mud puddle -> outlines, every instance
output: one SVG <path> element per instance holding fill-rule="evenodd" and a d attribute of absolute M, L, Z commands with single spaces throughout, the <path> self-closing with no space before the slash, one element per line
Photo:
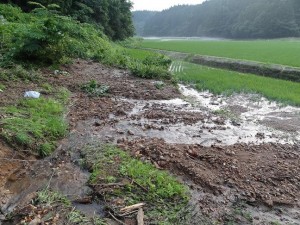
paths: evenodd
<path fill-rule="evenodd" d="M 200 92 L 182 85 L 180 85 L 180 90 L 184 97 L 183 99 L 161 100 L 140 100 L 120 99 L 120 101 L 126 102 L 134 107 L 122 117 L 112 113 L 108 116 L 110 122 L 102 127 L 97 127 L 96 134 L 100 137 L 106 137 L 106 139 L 116 141 L 123 138 L 133 139 L 138 137 L 155 138 L 163 138 L 167 143 L 188 144 L 199 144 L 204 146 L 219 145 L 225 146 L 240 143 L 250 143 L 259 144 L 267 142 L 285 144 L 295 144 L 300 142 L 300 109 L 288 106 L 283 107 L 273 102 L 269 102 L 265 99 L 255 95 L 235 95 L 231 97 L 215 96 L 207 92 Z M 93 120 L 89 122 L 90 127 L 94 123 L 101 123 L 101 121 Z"/>

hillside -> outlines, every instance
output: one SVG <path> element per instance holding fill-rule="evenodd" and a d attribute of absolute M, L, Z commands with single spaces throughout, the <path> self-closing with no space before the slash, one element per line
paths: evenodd
<path fill-rule="evenodd" d="M 133 12 L 133 19 L 138 36 L 179 37 L 195 36 L 202 37 L 217 37 L 242 39 L 263 38 L 299 37 L 300 33 L 300 2 L 296 0 L 255 0 L 251 1 L 243 0 L 210 0 L 201 4 L 192 6 L 183 5 L 173 7 L 167 10 L 153 14 L 146 11 L 142 11 Z"/>

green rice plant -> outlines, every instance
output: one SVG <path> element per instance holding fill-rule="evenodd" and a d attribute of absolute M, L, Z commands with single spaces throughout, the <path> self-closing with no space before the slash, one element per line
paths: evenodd
<path fill-rule="evenodd" d="M 300 40 L 298 39 L 257 40 L 249 41 L 220 40 L 220 41 L 191 40 L 166 40 L 161 39 L 157 40 L 145 40 L 141 43 L 141 47 L 146 48 L 159 49 L 203 55 L 222 57 L 243 60 L 256 61 L 268 64 L 278 64 L 296 67 L 300 67 L 299 55 L 300 49 Z"/>
<path fill-rule="evenodd" d="M 189 82 L 195 83 L 195 87 L 199 90 L 209 90 L 216 94 L 248 93 L 256 93 L 262 95 L 271 100 L 275 100 L 283 103 L 295 105 L 300 106 L 300 83 L 259 76 L 251 74 L 246 74 L 219 69 L 215 69 L 209 67 L 183 62 L 184 71 L 175 73 L 176 77 L 183 82 Z"/>

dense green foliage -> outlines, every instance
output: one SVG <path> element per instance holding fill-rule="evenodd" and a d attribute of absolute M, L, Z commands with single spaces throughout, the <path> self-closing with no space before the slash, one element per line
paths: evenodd
<path fill-rule="evenodd" d="M 291 37 L 299 37 L 300 33 L 300 0 L 212 0 L 208 0 L 201 4 L 194 6 L 176 6 L 164 11 L 155 13 L 142 11 L 132 13 L 137 32 L 141 36 L 199 36 L 214 37 L 237 38 L 268 38 Z"/>
<path fill-rule="evenodd" d="M 132 2 L 125 0 L 56 0 L 37 0 L 32 3 L 32 1 L 26 0 L 22 1 L 18 0 L 0 0 L 0 3 L 11 3 L 20 6 L 23 10 L 27 12 L 32 10 L 38 7 L 43 8 L 45 7 L 52 10 L 61 15 L 69 16 L 76 20 L 86 23 L 91 23 L 96 25 L 98 29 L 102 30 L 107 36 L 114 40 L 122 40 L 129 37 L 133 35 L 134 31 L 132 23 L 131 14 L 130 10 L 132 6 Z"/>
<path fill-rule="evenodd" d="M 269 64 L 275 64 L 286 65 L 296 67 L 300 67 L 300 63 L 299 59 L 300 55 L 300 40 L 296 39 L 286 40 L 270 40 L 266 41 L 262 40 L 256 41 L 214 41 L 192 40 L 171 40 L 167 41 L 155 40 L 146 40 L 141 43 L 141 47 L 148 48 L 159 49 L 190 53 L 194 54 L 205 55 L 238 59 L 248 60 L 253 61 L 257 61 Z"/>
<path fill-rule="evenodd" d="M 0 38 L 1 42 L 0 49 L 0 66 L 10 67 L 13 63 L 34 64 L 44 64 L 48 65 L 65 63 L 74 58 L 93 59 L 106 64 L 129 69 L 137 76 L 148 78 L 172 78 L 167 69 L 171 61 L 165 57 L 158 54 L 153 54 L 149 60 L 143 60 L 128 56 L 125 48 L 110 42 L 106 36 L 101 31 L 91 24 L 81 23 L 68 17 L 59 15 L 48 9 L 43 8 L 37 9 L 30 13 L 24 13 L 20 9 L 7 4 L 0 4 L 0 13 L 1 17 L 0 24 Z"/>
<path fill-rule="evenodd" d="M 209 90 L 216 94 L 229 94 L 242 92 L 249 93 L 257 93 L 262 95 L 266 97 L 271 100 L 276 100 L 282 102 L 300 106 L 300 84 L 288 81 L 278 80 L 276 79 L 258 76 L 251 74 L 244 74 L 220 69 L 216 69 L 189 63 L 177 62 L 183 65 L 184 70 L 180 72 L 175 72 L 176 77 L 181 81 L 191 83 L 195 83 L 197 90 Z"/>

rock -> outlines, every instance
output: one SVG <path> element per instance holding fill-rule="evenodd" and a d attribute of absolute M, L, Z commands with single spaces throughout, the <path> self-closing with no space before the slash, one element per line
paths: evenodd
<path fill-rule="evenodd" d="M 134 134 L 130 129 L 129 131 L 128 129 L 127 134 L 133 136 Z"/>
<path fill-rule="evenodd" d="M 241 124 L 234 120 L 232 120 L 231 123 L 233 126 L 241 126 Z"/>
<path fill-rule="evenodd" d="M 38 225 L 42 222 L 40 218 L 36 218 L 32 220 L 28 225 Z"/>

